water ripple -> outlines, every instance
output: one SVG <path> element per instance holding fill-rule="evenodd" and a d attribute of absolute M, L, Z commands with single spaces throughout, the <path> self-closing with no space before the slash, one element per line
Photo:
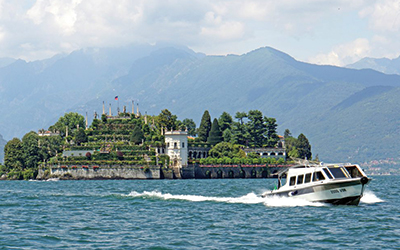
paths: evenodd
<path fill-rule="evenodd" d="M 0 182 L 0 249 L 206 249 L 328 249 L 356 249 L 397 248 L 400 236 L 399 197 L 396 190 L 400 183 L 400 177 L 378 177 L 369 186 L 359 206 L 335 206 L 290 199 L 262 198 L 258 195 L 275 184 L 273 180 L 171 180 L 149 181 L 68 181 L 36 182 L 14 181 Z"/>

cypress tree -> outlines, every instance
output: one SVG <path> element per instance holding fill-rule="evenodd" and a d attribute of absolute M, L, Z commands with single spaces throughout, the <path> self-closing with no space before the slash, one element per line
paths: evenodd
<path fill-rule="evenodd" d="M 198 135 L 200 139 L 200 141 L 205 142 L 206 142 L 209 135 L 209 133 L 211 129 L 211 118 L 209 113 L 208 110 L 206 110 L 203 115 L 201 121 L 198 131 Z"/>
<path fill-rule="evenodd" d="M 311 145 L 310 145 L 308 140 L 305 135 L 301 133 L 298 137 L 296 144 L 296 147 L 299 153 L 299 158 L 306 159 L 312 159 Z"/>
<path fill-rule="evenodd" d="M 213 121 L 207 142 L 214 145 L 222 141 L 222 132 L 220 130 L 219 124 L 217 119 L 215 118 Z"/>

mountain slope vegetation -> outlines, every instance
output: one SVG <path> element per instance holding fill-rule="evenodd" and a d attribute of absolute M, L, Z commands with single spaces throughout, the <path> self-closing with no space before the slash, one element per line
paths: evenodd
<path fill-rule="evenodd" d="M 192 118 L 198 123 L 204 110 L 209 110 L 213 119 L 225 111 L 233 115 L 237 111 L 259 110 L 269 117 L 275 117 L 279 125 L 278 132 L 282 134 L 286 128 L 290 128 L 293 135 L 304 133 L 313 145 L 313 154 L 325 161 L 361 161 L 397 157 L 396 153 L 399 149 L 394 142 L 399 140 L 398 125 L 398 105 L 395 100 L 399 99 L 400 76 L 388 75 L 369 69 L 359 70 L 329 66 L 314 65 L 298 61 L 284 53 L 268 47 L 258 49 L 242 55 L 211 56 L 195 53 L 189 49 L 175 46 L 143 47 L 138 48 L 134 46 L 123 49 L 95 49 L 78 51 L 46 64 L 42 62 L 39 66 L 33 67 L 33 63 L 18 61 L 0 69 L 0 104 L 8 109 L 0 111 L 8 123 L 0 123 L 0 132 L 8 139 L 14 136 L 20 136 L 30 130 L 48 127 L 54 119 L 67 111 L 89 113 L 89 117 L 93 117 L 93 111 L 102 112 L 102 102 L 105 101 L 107 113 L 110 103 L 114 114 L 118 105 L 130 107 L 132 101 L 138 104 L 142 113 L 157 114 L 163 109 L 169 109 L 181 119 Z M 119 95 L 118 102 L 113 99 Z"/>

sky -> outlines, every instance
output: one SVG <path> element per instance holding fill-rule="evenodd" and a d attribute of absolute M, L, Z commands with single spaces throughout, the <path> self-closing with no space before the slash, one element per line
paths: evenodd
<path fill-rule="evenodd" d="M 9 57 L 31 61 L 45 59 L 60 53 L 69 53 L 75 50 L 90 47 L 115 47 L 137 43 L 146 43 L 169 42 L 187 46 L 195 51 L 211 55 L 243 54 L 261 47 L 269 46 L 289 54 L 297 60 L 313 63 L 344 66 L 365 57 L 382 58 L 397 58 L 400 54 L 400 1 L 381 0 L 221 0 L 35 0 L 0 0 L 0 58 Z"/>

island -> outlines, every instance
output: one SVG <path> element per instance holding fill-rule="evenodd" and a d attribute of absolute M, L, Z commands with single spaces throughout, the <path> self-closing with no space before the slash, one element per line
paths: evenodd
<path fill-rule="evenodd" d="M 110 108 L 106 113 L 104 101 L 101 116 L 94 112 L 92 121 L 89 127 L 88 114 L 83 115 L 73 112 L 67 113 L 47 129 L 42 129 L 37 132 L 31 131 L 24 135 L 22 139 L 15 138 L 6 143 L 4 154 L 4 165 L 0 166 L 0 179 L 18 180 L 59 178 L 67 180 L 96 179 L 194 179 L 217 178 L 267 178 L 274 177 L 280 169 L 293 165 L 293 158 L 312 159 L 311 146 L 305 135 L 301 134 L 297 137 L 292 136 L 290 130 L 286 129 L 283 136 L 278 135 L 276 119 L 264 116 L 261 111 L 237 112 L 234 117 L 225 112 L 212 121 L 208 110 L 204 111 L 198 128 L 192 118 L 180 120 L 166 108 L 157 115 L 142 114 L 137 104 L 136 111 L 132 101 L 132 112 L 127 112 L 125 107 L 113 115 Z"/>

